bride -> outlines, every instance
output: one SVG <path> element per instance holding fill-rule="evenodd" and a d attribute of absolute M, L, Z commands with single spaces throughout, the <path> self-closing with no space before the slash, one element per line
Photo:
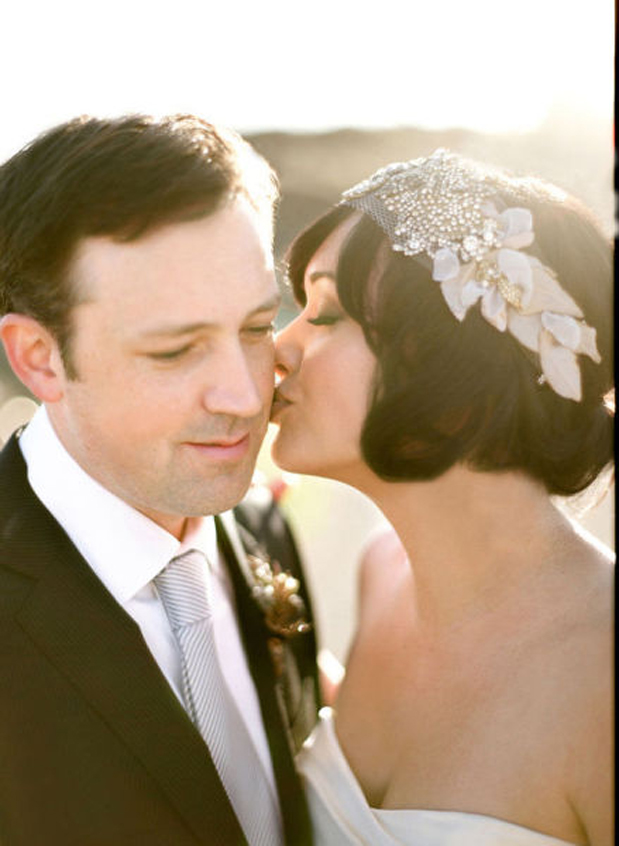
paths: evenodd
<path fill-rule="evenodd" d="M 277 338 L 279 382 L 272 418 L 279 426 L 273 457 L 286 470 L 338 479 L 363 491 L 380 507 L 396 531 L 373 542 L 360 568 L 358 628 L 334 711 L 326 711 L 300 756 L 319 844 L 406 844 L 410 846 L 548 846 L 562 843 L 603 846 L 611 843 L 611 563 L 609 554 L 557 510 L 550 496 L 575 494 L 590 485 L 610 463 L 612 446 L 611 375 L 611 249 L 585 210 L 555 188 L 531 179 L 517 179 L 439 150 L 428 158 L 390 166 L 344 194 L 342 202 L 298 237 L 289 254 L 289 276 L 302 312 Z"/>

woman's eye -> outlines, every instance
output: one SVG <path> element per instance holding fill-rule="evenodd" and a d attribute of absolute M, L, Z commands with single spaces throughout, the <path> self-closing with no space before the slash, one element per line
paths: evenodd
<path fill-rule="evenodd" d="M 315 326 L 330 326 L 335 324 L 344 318 L 341 314 L 332 313 L 332 314 L 324 313 L 326 314 L 320 314 L 313 318 L 309 318 L 307 322 Z"/>

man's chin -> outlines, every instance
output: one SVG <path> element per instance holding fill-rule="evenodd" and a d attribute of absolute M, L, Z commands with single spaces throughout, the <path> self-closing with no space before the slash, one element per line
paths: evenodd
<path fill-rule="evenodd" d="M 217 514 L 227 511 L 235 507 L 244 497 L 250 486 L 253 474 L 253 463 L 251 470 L 236 479 L 221 479 L 204 492 L 204 497 L 191 503 L 193 513 L 186 516 L 205 516 Z"/>

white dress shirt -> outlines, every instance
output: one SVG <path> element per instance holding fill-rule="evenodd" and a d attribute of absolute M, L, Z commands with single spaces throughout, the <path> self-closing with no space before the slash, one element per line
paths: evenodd
<path fill-rule="evenodd" d="M 18 441 L 28 469 L 28 480 L 35 494 L 62 527 L 99 579 L 115 599 L 139 626 L 145 642 L 166 679 L 183 705 L 181 678 L 181 655 L 164 608 L 152 581 L 171 559 L 189 549 L 197 549 L 203 552 L 210 563 L 215 644 L 224 678 L 237 704 L 275 792 L 273 769 L 257 696 L 242 646 L 230 580 L 218 553 L 215 524 L 212 517 L 192 518 L 181 541 L 109 491 L 85 472 L 66 450 L 53 429 L 45 408 L 41 405 Z M 224 516 L 227 532 L 234 532 L 234 525 L 228 514 Z M 240 541 L 232 535 L 233 546 L 238 549 Z"/>

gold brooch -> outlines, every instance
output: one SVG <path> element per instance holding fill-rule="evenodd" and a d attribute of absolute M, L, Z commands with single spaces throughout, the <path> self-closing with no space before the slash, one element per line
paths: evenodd
<path fill-rule="evenodd" d="M 269 562 L 252 555 L 247 555 L 254 579 L 252 594 L 264 613 L 266 624 L 270 631 L 281 637 L 291 637 L 310 631 L 311 625 L 305 618 L 306 611 L 304 602 L 299 594 L 300 582 L 288 573 L 282 570 L 278 562 Z"/>

